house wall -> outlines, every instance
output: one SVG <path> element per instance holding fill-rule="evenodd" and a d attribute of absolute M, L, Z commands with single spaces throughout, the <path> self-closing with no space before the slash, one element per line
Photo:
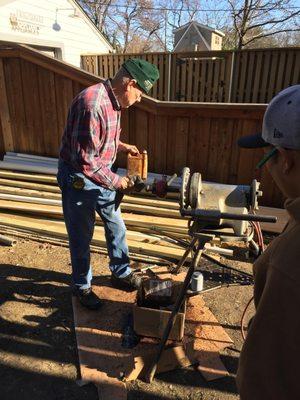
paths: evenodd
<path fill-rule="evenodd" d="M 85 14 L 81 9 L 76 7 L 76 12 L 78 16 L 74 17 L 75 6 L 73 1 L 63 0 L 0 0 L 0 40 L 31 45 L 40 50 L 44 50 L 49 54 L 74 65 L 80 68 L 80 58 L 81 54 L 95 53 L 107 53 L 112 49 L 109 45 L 89 20 Z M 55 28 L 61 28 L 56 31 Z"/>
<path fill-rule="evenodd" d="M 211 50 L 221 50 L 222 48 L 222 42 L 223 38 L 219 35 L 213 32 L 212 31 L 211 38 Z"/>

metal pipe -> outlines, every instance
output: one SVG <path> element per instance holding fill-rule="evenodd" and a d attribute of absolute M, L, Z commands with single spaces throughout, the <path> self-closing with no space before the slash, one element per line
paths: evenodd
<path fill-rule="evenodd" d="M 216 210 L 207 210 L 198 209 L 194 210 L 182 210 L 182 216 L 188 216 L 197 217 L 203 219 L 207 221 L 212 220 L 219 220 L 226 219 L 230 220 L 253 221 L 265 222 L 276 223 L 277 221 L 277 217 L 271 216 L 266 216 L 250 214 L 223 213 Z"/>

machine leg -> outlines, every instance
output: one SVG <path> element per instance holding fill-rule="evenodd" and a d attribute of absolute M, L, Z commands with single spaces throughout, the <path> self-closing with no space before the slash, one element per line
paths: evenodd
<path fill-rule="evenodd" d="M 149 370 L 146 374 L 145 378 L 146 382 L 151 383 L 153 379 L 157 369 L 157 365 L 159 361 L 167 341 L 174 322 L 174 320 L 179 311 L 182 304 L 186 296 L 186 293 L 193 273 L 199 262 L 205 243 L 212 239 L 210 237 L 205 236 L 202 238 L 196 238 L 196 240 L 193 239 L 194 245 L 198 239 L 197 248 L 194 255 L 192 262 L 189 268 L 186 276 L 181 290 L 179 294 L 165 329 L 154 361 Z"/>

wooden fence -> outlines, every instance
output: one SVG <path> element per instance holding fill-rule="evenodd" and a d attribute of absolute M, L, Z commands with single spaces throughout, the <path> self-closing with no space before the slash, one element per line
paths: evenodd
<path fill-rule="evenodd" d="M 150 94 L 154 98 L 165 101 L 225 102 L 236 103 L 268 103 L 273 96 L 281 90 L 291 85 L 300 83 L 300 48 L 279 48 L 275 49 L 259 49 L 235 51 L 188 52 L 184 53 L 163 53 L 92 55 L 82 56 L 82 68 L 101 77 L 112 77 L 125 60 L 131 57 L 139 57 L 157 65 L 160 72 L 160 78 Z"/>
<path fill-rule="evenodd" d="M 149 171 L 171 174 L 175 172 L 179 173 L 184 166 L 189 166 L 192 170 L 201 172 L 204 180 L 235 184 L 250 184 L 254 176 L 254 167 L 261 156 L 261 151 L 241 150 L 236 146 L 236 141 L 239 136 L 259 131 L 266 105 L 252 104 L 228 104 L 164 102 L 145 97 L 142 102 L 123 112 L 122 117 L 122 140 L 135 144 L 141 149 L 147 149 L 149 156 Z M 11 151 L 50 156 L 57 156 L 69 105 L 73 97 L 82 89 L 99 81 L 99 78 L 22 46 L 11 48 L 0 48 L 0 150 L 2 154 L 6 151 Z M 261 180 L 264 193 L 263 204 L 282 207 L 282 197 L 271 180 L 265 168 L 257 178 Z"/>
<path fill-rule="evenodd" d="M 0 150 L 39 154 L 47 156 L 57 156 L 58 149 L 66 118 L 67 112 L 71 102 L 75 95 L 88 85 L 98 82 L 99 78 L 93 76 L 79 69 L 72 68 L 68 65 L 46 56 L 25 46 L 1 45 L 0 50 L 0 115 L 2 131 L 0 143 Z"/>

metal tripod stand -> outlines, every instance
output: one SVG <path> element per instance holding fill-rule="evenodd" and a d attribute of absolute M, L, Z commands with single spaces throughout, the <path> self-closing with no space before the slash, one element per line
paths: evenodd
<path fill-rule="evenodd" d="M 174 308 L 171 314 L 161 340 L 159 346 L 155 359 L 148 372 L 146 373 L 145 380 L 150 383 L 153 379 L 156 372 L 158 363 L 160 359 L 171 330 L 173 326 L 175 318 L 179 311 L 186 297 L 191 278 L 194 272 L 200 261 L 202 253 L 206 243 L 210 241 L 214 238 L 215 235 L 198 233 L 194 235 L 189 247 L 183 256 L 178 265 L 182 265 L 187 257 L 190 251 L 194 251 L 193 257 L 184 281 L 180 292 L 174 305 Z"/>

